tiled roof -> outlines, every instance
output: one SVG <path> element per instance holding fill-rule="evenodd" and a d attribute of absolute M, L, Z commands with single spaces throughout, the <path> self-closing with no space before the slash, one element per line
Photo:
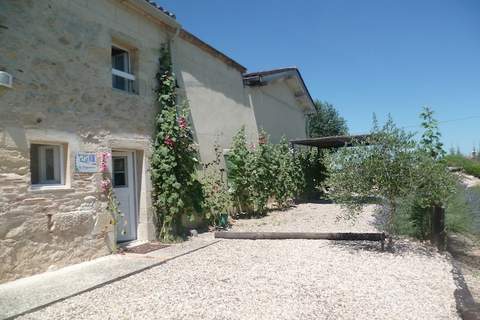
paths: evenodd
<path fill-rule="evenodd" d="M 155 1 L 151 0 L 144 0 L 146 1 L 151 5 L 159 10 L 170 17 L 174 19 L 176 19 L 176 18 L 175 14 L 169 11 L 158 5 Z"/>

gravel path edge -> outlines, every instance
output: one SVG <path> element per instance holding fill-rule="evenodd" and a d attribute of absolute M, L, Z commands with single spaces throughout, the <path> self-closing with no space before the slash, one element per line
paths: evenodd
<path fill-rule="evenodd" d="M 40 310 L 73 297 L 86 293 L 105 286 L 132 276 L 153 268 L 164 264 L 175 259 L 179 258 L 214 245 L 222 241 L 219 239 L 209 243 L 180 254 L 174 256 L 169 258 L 164 259 L 158 262 L 117 277 L 88 288 L 69 295 L 49 302 L 14 315 L 7 317 L 2 320 L 9 320 L 17 318 Z"/>
<path fill-rule="evenodd" d="M 451 256 L 452 270 L 452 275 L 457 288 L 454 293 L 457 309 L 458 313 L 461 315 L 464 320 L 480 320 L 480 304 L 476 303 L 467 285 L 465 280 L 459 263 Z"/>

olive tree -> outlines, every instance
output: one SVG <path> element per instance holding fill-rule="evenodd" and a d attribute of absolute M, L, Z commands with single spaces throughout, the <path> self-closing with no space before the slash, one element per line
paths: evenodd
<path fill-rule="evenodd" d="M 453 191 L 455 186 L 454 179 L 443 162 L 436 158 L 432 157 L 432 148 L 426 147 L 424 141 L 419 144 L 414 138 L 414 134 L 397 127 L 390 116 L 386 122 L 381 128 L 374 118 L 374 127 L 369 137 L 364 141 L 354 142 L 353 147 L 340 149 L 327 155 L 327 165 L 329 172 L 327 183 L 330 187 L 330 197 L 344 207 L 347 218 L 354 218 L 372 198 L 385 202 L 388 208 L 388 217 L 386 226 L 387 232 L 394 233 L 394 221 L 399 201 L 413 194 L 416 198 L 416 203 L 424 208 L 442 204 Z"/>
<path fill-rule="evenodd" d="M 386 201 L 390 210 L 390 217 L 388 225 L 391 226 L 397 207 L 397 199 L 409 193 L 413 184 L 412 167 L 415 157 L 415 142 L 412 134 L 406 132 L 395 125 L 390 116 L 388 120 L 381 128 L 375 118 L 373 130 L 367 140 L 354 142 L 354 146 L 347 148 L 341 148 L 327 155 L 326 160 L 329 173 L 327 184 L 330 188 L 330 197 L 343 205 L 349 218 L 354 218 L 371 198 L 380 198 Z"/>

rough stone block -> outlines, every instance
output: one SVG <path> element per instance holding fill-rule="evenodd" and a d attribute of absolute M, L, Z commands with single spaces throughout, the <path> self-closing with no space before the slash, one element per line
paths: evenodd
<path fill-rule="evenodd" d="M 113 224 L 111 223 L 112 219 L 112 215 L 105 210 L 97 214 L 94 225 L 92 233 L 94 235 L 104 234 L 102 233 L 113 231 Z"/>
<path fill-rule="evenodd" d="M 53 215 L 52 219 L 53 225 L 51 229 L 55 234 L 62 233 L 70 233 L 70 237 L 74 235 L 87 235 L 92 228 L 93 224 L 93 211 L 74 211 L 72 212 L 61 213 Z"/>

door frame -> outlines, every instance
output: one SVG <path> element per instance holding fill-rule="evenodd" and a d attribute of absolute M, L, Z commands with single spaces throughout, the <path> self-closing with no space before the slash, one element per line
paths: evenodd
<path fill-rule="evenodd" d="M 133 208 L 134 212 L 132 216 L 134 221 L 128 221 L 127 227 L 135 226 L 132 229 L 134 234 L 133 239 L 127 240 L 118 240 L 118 231 L 115 227 L 115 235 L 116 233 L 115 241 L 118 243 L 124 243 L 138 240 L 138 224 L 139 220 L 138 213 L 138 199 L 137 192 L 139 187 L 138 182 L 139 180 L 137 174 L 137 159 L 135 150 L 125 149 L 113 149 L 111 153 L 112 155 L 112 180 L 113 178 L 113 157 L 117 156 L 122 157 L 127 157 L 127 162 L 130 155 L 132 160 L 131 166 L 132 168 L 132 174 L 133 180 L 131 184 L 132 189 L 133 190 L 129 191 L 133 193 Z M 113 179 L 112 182 L 112 191 L 115 192 L 113 185 Z M 128 167 L 128 162 L 127 165 L 127 170 L 129 170 Z"/>

